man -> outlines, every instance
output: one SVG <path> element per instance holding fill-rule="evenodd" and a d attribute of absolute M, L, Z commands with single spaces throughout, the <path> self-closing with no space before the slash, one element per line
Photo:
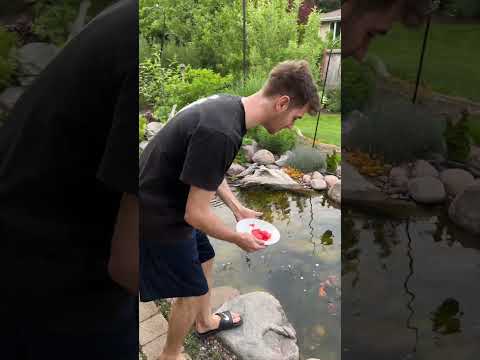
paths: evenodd
<path fill-rule="evenodd" d="M 432 7 L 431 0 L 345 0 L 342 5 L 342 57 L 346 58 L 351 56 L 355 57 L 358 61 L 362 61 L 366 56 L 370 42 L 376 36 L 385 34 L 392 28 L 394 21 L 400 21 L 409 26 L 417 25 L 424 21 L 428 13 Z"/>
<path fill-rule="evenodd" d="M 294 122 L 308 112 L 315 115 L 320 109 L 318 91 L 306 61 L 288 61 L 275 66 L 263 88 L 255 94 L 244 98 L 226 95 L 218 95 L 198 101 L 181 110 L 152 140 L 143 153 L 140 162 L 140 295 L 142 301 L 165 298 L 178 298 L 172 307 L 166 345 L 159 360 L 175 360 L 182 359 L 180 352 L 184 338 L 195 321 L 196 332 L 202 337 L 242 325 L 240 314 L 225 313 L 212 315 L 210 307 L 210 293 L 214 251 L 206 235 L 233 243 L 249 253 L 260 250 L 266 246 L 251 235 L 237 233 L 228 227 L 215 215 L 210 206 L 210 202 L 217 193 L 233 212 L 237 220 L 259 216 L 260 214 L 241 205 L 231 191 L 224 177 L 241 146 L 243 137 L 248 129 L 261 125 L 271 134 L 293 126 Z"/>
<path fill-rule="evenodd" d="M 93 20 L 84 30 L 68 43 L 19 100 L 0 132 L 0 244 L 2 283 L 1 332 L 2 358 L 17 359 L 138 359 L 138 353 L 138 217 L 137 192 L 138 184 L 137 139 L 138 93 L 138 13 L 135 0 L 119 2 Z"/>

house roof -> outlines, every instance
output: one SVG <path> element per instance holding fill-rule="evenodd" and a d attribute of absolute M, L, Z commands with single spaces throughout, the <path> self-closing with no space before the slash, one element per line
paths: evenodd
<path fill-rule="evenodd" d="M 338 9 L 333 11 L 325 13 L 322 14 L 322 21 L 340 21 L 341 19 L 341 9 Z"/>

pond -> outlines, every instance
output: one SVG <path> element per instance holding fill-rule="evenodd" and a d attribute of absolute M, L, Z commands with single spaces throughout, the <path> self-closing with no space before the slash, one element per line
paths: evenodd
<path fill-rule="evenodd" d="M 425 215 L 396 220 L 371 213 L 343 208 L 342 213 L 343 246 L 342 251 L 342 291 L 343 295 L 342 358 L 348 360 L 367 358 L 371 360 L 381 359 L 404 360 L 411 359 L 434 360 L 451 359 L 476 360 L 480 352 L 480 284 L 480 239 L 457 228 L 446 217 L 444 209 L 431 210 L 429 215 Z"/>
<path fill-rule="evenodd" d="M 340 273 L 341 269 L 340 256 L 341 251 L 340 210 L 329 203 L 326 197 L 318 193 L 314 196 L 296 195 L 284 192 L 269 192 L 262 190 L 236 191 L 238 199 L 246 206 L 264 213 L 263 219 L 272 223 L 279 229 L 281 236 L 280 242 L 260 252 L 248 255 L 234 245 L 214 239 L 212 241 L 217 254 L 215 268 L 215 286 L 232 286 L 244 293 L 260 290 L 269 292 L 278 299 L 282 305 L 289 320 L 297 331 L 298 343 L 302 359 L 313 357 L 325 360 L 340 360 L 340 316 L 341 312 L 340 295 Z M 235 226 L 235 220 L 229 209 L 222 202 L 216 202 L 215 211 L 228 225 Z"/>

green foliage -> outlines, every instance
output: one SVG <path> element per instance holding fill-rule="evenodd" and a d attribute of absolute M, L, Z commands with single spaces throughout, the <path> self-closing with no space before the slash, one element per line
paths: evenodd
<path fill-rule="evenodd" d="M 235 158 L 234 162 L 241 165 L 244 165 L 249 163 L 246 157 L 245 153 L 243 149 L 240 149 Z"/>
<path fill-rule="evenodd" d="M 341 90 L 339 89 L 331 89 L 327 91 L 326 92 L 326 97 L 325 106 L 328 110 L 332 112 L 339 113 L 341 112 Z"/>
<path fill-rule="evenodd" d="M 445 127 L 445 123 L 442 118 L 435 117 L 426 109 L 414 105 L 407 99 L 397 98 L 394 102 L 386 104 L 382 101 L 369 109 L 366 117 L 356 121 L 349 132 L 342 132 L 342 146 L 352 150 L 359 150 L 366 153 L 381 155 L 388 163 L 396 163 L 423 158 L 431 153 L 445 153 L 443 134 Z"/>
<path fill-rule="evenodd" d="M 177 111 L 200 98 L 208 96 L 224 91 L 232 83 L 232 76 L 227 76 L 223 77 L 208 69 L 194 69 L 189 66 L 183 68 L 180 66 L 173 66 L 166 68 L 162 67 L 160 57 L 158 52 L 140 64 L 140 71 L 139 90 L 142 101 L 147 105 L 154 107 L 155 117 L 165 122 L 174 104 L 177 104 Z"/>
<path fill-rule="evenodd" d="M 11 83 L 13 75 L 16 69 L 16 63 L 13 58 L 10 57 L 10 50 L 17 44 L 17 39 L 15 34 L 7 31 L 0 27 L 0 92 Z"/>
<path fill-rule="evenodd" d="M 446 129 L 444 133 L 447 150 L 447 155 L 448 159 L 455 161 L 461 162 L 465 162 L 468 158 L 470 153 L 471 145 L 471 139 L 469 135 L 468 117 L 468 113 L 464 112 L 461 118 L 455 125 L 450 118 L 447 121 L 447 125 Z"/>
<path fill-rule="evenodd" d="M 341 162 L 341 155 L 335 151 L 331 154 L 327 154 L 326 159 L 326 168 L 328 172 L 334 173 Z"/>
<path fill-rule="evenodd" d="M 145 131 L 147 124 L 147 120 L 145 116 L 143 115 L 139 115 L 139 142 L 145 140 Z"/>
<path fill-rule="evenodd" d="M 242 0 L 222 1 L 207 0 L 198 2 L 193 7 L 190 0 L 140 0 L 140 31 L 149 42 L 162 45 L 164 65 L 174 62 L 189 64 L 198 68 L 209 68 L 222 74 L 234 74 L 236 80 L 241 79 L 243 62 L 242 43 Z M 267 74 L 276 63 L 289 59 L 304 59 L 310 62 L 314 75 L 318 76 L 318 58 L 323 49 L 324 45 L 317 35 L 320 24 L 320 15 L 318 11 L 311 14 L 306 25 L 298 25 L 298 15 L 299 1 L 295 0 L 289 10 L 289 0 L 259 0 L 248 2 L 247 31 L 249 35 L 248 42 L 248 53 L 249 69 L 251 73 Z"/>
<path fill-rule="evenodd" d="M 58 46 L 62 46 L 68 38 L 70 31 L 70 27 L 77 16 L 81 0 L 65 0 L 61 1 L 49 0 L 36 1 L 34 8 L 34 20 L 32 26 L 32 30 L 40 39 L 54 43 Z M 102 10 L 115 1 L 113 0 L 100 0 L 93 1 L 91 6 L 89 7 L 87 16 L 85 20 L 87 22 Z"/>
<path fill-rule="evenodd" d="M 300 170 L 305 173 L 322 170 L 325 169 L 326 164 L 324 155 L 318 150 L 309 146 L 301 145 L 295 148 L 292 153 L 287 162 L 289 166 L 294 168 Z"/>
<path fill-rule="evenodd" d="M 242 80 L 237 81 L 228 89 L 228 93 L 235 95 L 246 97 L 251 95 L 255 93 L 260 90 L 263 86 L 266 80 L 267 80 L 268 74 L 251 73 L 248 78 L 244 85 Z"/>
<path fill-rule="evenodd" d="M 347 114 L 354 110 L 362 110 L 371 96 L 373 91 L 374 76 L 372 70 L 365 65 L 360 64 L 351 59 L 342 59 L 342 113 Z"/>
<path fill-rule="evenodd" d="M 255 135 L 255 139 L 261 147 L 270 151 L 275 154 L 280 155 L 291 149 L 295 146 L 296 142 L 296 135 L 294 131 L 287 129 L 282 130 L 277 133 L 273 135 L 269 134 L 267 130 L 264 127 L 260 126 L 256 128 Z"/>

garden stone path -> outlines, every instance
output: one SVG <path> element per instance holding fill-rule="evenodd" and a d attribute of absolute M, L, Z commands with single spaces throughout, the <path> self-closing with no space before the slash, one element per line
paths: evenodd
<path fill-rule="evenodd" d="M 142 302 L 139 303 L 139 318 L 140 322 L 139 331 L 139 340 L 142 354 L 144 355 L 143 359 L 156 360 L 162 351 L 166 341 L 168 327 L 168 323 L 164 317 L 160 312 L 154 301 L 146 303 Z"/>

